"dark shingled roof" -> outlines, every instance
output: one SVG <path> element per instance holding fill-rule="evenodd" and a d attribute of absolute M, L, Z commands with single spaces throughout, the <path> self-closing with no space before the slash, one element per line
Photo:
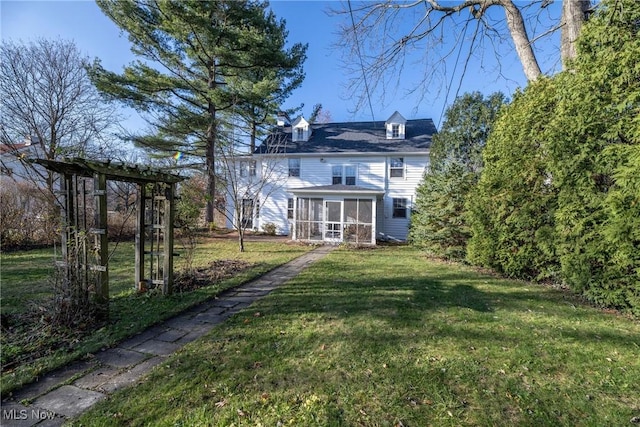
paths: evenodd
<path fill-rule="evenodd" d="M 437 132 L 432 119 L 406 120 L 405 139 L 386 139 L 385 122 L 381 121 L 371 122 L 359 122 L 316 124 L 312 125 L 312 134 L 308 141 L 292 142 L 292 127 L 285 127 L 269 135 L 263 143 L 255 150 L 254 154 L 279 153 L 293 154 L 364 153 L 390 153 L 413 152 L 427 152 L 431 144 L 433 134 Z"/>

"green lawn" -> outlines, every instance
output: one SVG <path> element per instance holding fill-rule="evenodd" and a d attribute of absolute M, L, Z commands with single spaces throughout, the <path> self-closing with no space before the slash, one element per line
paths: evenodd
<path fill-rule="evenodd" d="M 2 254 L 1 281 L 1 308 L 4 322 L 9 324 L 11 330 L 4 330 L 0 336 L 3 366 L 0 391 L 3 395 L 21 385 L 34 380 L 44 373 L 89 353 L 111 346 L 125 338 L 202 301 L 211 298 L 223 290 L 246 281 L 291 260 L 307 251 L 310 247 L 270 241 L 245 242 L 247 252 L 239 253 L 237 241 L 230 239 L 207 239 L 197 246 L 194 262 L 194 267 L 204 266 L 216 260 L 240 260 L 250 263 L 251 267 L 232 277 L 214 285 L 187 292 L 165 297 L 153 293 L 137 294 L 134 288 L 134 251 L 132 242 L 111 245 L 112 254 L 109 265 L 110 283 L 110 322 L 92 332 L 80 336 L 74 331 L 61 329 L 45 324 L 25 323 L 23 315 L 29 311 L 33 305 L 50 295 L 51 284 L 50 279 L 53 273 L 53 249 L 42 249 Z M 179 256 L 176 260 L 176 270 L 180 270 L 185 259 Z M 184 252 L 177 243 L 176 252 Z"/>
<path fill-rule="evenodd" d="M 640 417 L 640 323 L 635 319 L 589 307 L 560 291 L 527 283 L 501 280 L 458 265 L 429 261 L 411 247 L 384 247 L 373 250 L 338 249 L 291 281 L 157 367 L 146 382 L 113 395 L 74 422 L 78 425 L 172 426 L 177 425 L 319 426 L 539 425 L 630 425 L 633 417 Z"/>

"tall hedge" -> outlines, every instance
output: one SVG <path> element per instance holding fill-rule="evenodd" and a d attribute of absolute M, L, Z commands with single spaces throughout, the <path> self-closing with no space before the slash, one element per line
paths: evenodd
<path fill-rule="evenodd" d="M 556 219 L 557 248 L 564 280 L 574 289 L 598 304 L 622 307 L 631 307 L 640 312 L 640 11 L 635 0 L 605 1 L 583 29 L 579 40 L 578 55 L 572 70 L 558 77 L 559 86 L 557 111 L 551 124 L 551 137 L 549 141 L 550 164 L 555 184 L 559 189 Z"/>
<path fill-rule="evenodd" d="M 484 169 L 475 192 L 468 205 L 472 235 L 468 247 L 468 259 L 475 263 L 492 267 L 510 276 L 525 278 L 552 278 L 562 281 L 597 304 L 628 309 L 640 315 L 640 9 L 635 0 L 604 0 L 584 28 L 580 37 L 577 58 L 566 71 L 552 78 L 537 81 L 516 96 L 511 105 L 502 112 L 484 151 Z"/>
<path fill-rule="evenodd" d="M 556 207 L 556 191 L 548 171 L 546 141 L 546 129 L 556 107 L 556 85 L 552 79 L 542 79 L 516 95 L 510 105 L 502 110 L 483 152 L 484 168 L 475 191 L 470 197 L 468 203 L 468 218 L 472 233 L 468 246 L 467 256 L 470 262 L 495 269 L 508 276 L 531 279 L 541 279 L 554 275 L 558 269 L 554 255 L 554 215 Z"/>

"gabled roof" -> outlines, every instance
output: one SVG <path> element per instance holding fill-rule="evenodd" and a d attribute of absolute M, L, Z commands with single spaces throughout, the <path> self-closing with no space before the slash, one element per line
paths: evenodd
<path fill-rule="evenodd" d="M 405 124 L 407 120 L 397 111 L 395 111 L 389 118 L 385 123 L 388 124 L 394 123 L 395 124 Z"/>
<path fill-rule="evenodd" d="M 309 126 L 309 122 L 302 116 L 300 116 L 290 125 L 294 128 L 302 126 L 303 127 Z"/>
<path fill-rule="evenodd" d="M 406 130 L 405 139 L 400 140 L 396 139 L 392 140 L 386 139 L 385 121 L 369 122 L 356 122 L 317 124 L 313 124 L 311 137 L 306 141 L 293 142 L 291 127 L 280 128 L 266 138 L 264 142 L 255 150 L 254 154 L 294 154 L 367 153 L 389 153 L 428 152 L 431 143 L 432 137 L 437 131 L 431 119 L 406 120 Z"/>

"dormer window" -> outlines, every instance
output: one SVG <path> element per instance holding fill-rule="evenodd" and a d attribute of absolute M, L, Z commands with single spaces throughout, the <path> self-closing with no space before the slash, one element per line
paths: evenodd
<path fill-rule="evenodd" d="M 406 120 L 401 114 L 396 111 L 385 123 L 386 131 L 386 139 L 405 139 L 405 130 Z"/>
<path fill-rule="evenodd" d="M 292 125 L 292 136 L 293 142 L 308 141 L 311 134 L 310 124 L 301 115 L 298 119 L 296 119 Z"/>

